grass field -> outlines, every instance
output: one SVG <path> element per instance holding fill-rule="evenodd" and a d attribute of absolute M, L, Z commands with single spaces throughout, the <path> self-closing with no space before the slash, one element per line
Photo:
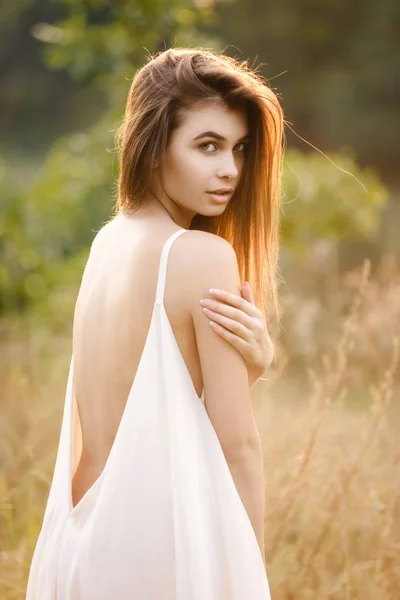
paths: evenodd
<path fill-rule="evenodd" d="M 266 490 L 265 542 L 267 567 L 273 600 L 395 600 L 400 597 L 400 485 L 399 394 L 400 274 L 390 269 L 381 271 L 371 279 L 367 266 L 355 273 L 349 274 L 336 293 L 341 302 L 335 304 L 335 312 L 323 314 L 324 334 L 311 359 L 299 361 L 294 342 L 295 320 L 285 320 L 285 339 L 276 340 L 277 359 L 268 382 L 259 381 L 254 389 L 254 410 L 264 449 Z M 72 341 L 68 334 L 55 334 L 28 317 L 1 322 L 0 477 L 0 600 L 23 600 L 30 560 L 40 527 L 55 459 Z M 301 313 L 302 305 L 298 304 L 293 313 Z"/>

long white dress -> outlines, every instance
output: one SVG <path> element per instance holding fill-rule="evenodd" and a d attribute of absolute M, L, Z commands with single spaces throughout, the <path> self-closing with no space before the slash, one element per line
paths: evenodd
<path fill-rule="evenodd" d="M 198 396 L 178 346 L 164 306 L 164 294 L 168 254 L 173 241 L 187 230 L 181 228 L 168 238 L 161 252 L 156 295 L 149 330 L 136 374 L 130 390 L 120 424 L 104 469 L 98 478 L 74 508 L 71 495 L 72 431 L 76 421 L 73 389 L 74 365 L 72 356 L 69 371 L 60 437 L 54 472 L 42 525 L 31 562 L 26 600 L 270 600 L 270 592 L 261 554 L 253 528 L 236 488 L 217 436 L 206 411 L 203 392 Z"/>

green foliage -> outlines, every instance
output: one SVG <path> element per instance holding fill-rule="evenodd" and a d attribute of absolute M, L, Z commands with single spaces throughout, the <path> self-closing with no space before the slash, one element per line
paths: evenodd
<path fill-rule="evenodd" d="M 398 180 L 398 133 L 400 126 L 400 87 L 394 82 L 398 81 L 400 46 L 398 30 L 400 7 L 398 0 L 365 0 L 316 2 L 312 0 L 221 0 L 217 5 L 217 26 L 213 32 L 228 44 L 235 44 L 228 51 L 263 64 L 262 72 L 280 92 L 284 101 L 285 111 L 301 136 L 320 148 L 340 148 L 345 145 L 356 150 L 358 159 L 364 164 L 378 164 L 381 172 Z"/>
<path fill-rule="evenodd" d="M 0 247 L 0 311 L 18 310 L 27 305 L 34 305 L 44 312 L 52 303 L 52 294 L 57 294 L 61 281 L 76 281 L 91 242 L 96 232 L 110 216 L 117 166 L 113 156 L 114 148 L 114 134 L 123 114 L 126 96 L 136 68 L 144 62 L 145 56 L 178 41 L 180 45 L 203 45 L 206 40 L 198 31 L 198 26 L 212 20 L 212 8 L 198 8 L 189 0 L 171 0 L 166 4 L 164 0 L 126 0 L 116 3 L 100 0 L 60 0 L 56 3 L 67 14 L 54 25 L 40 21 L 32 29 L 33 37 L 46 43 L 45 57 L 48 67 L 56 70 L 67 69 L 70 75 L 81 82 L 91 83 L 105 99 L 109 107 L 95 125 L 83 131 L 61 137 L 52 145 L 40 169 L 32 182 L 24 182 L 19 172 L 14 174 L 3 164 L 1 204 Z M 70 279 L 71 270 L 68 264 L 77 265 L 76 277 Z"/>
<path fill-rule="evenodd" d="M 74 134 L 57 141 L 51 150 L 41 172 L 28 190 L 16 190 L 13 185 L 3 196 L 3 215 L 0 248 L 2 267 L 0 271 L 0 295 L 3 300 L 3 311 L 11 305 L 19 307 L 34 301 L 43 308 L 43 301 L 52 302 L 49 293 L 59 287 L 67 273 L 72 286 L 74 282 L 69 265 L 76 264 L 75 281 L 78 281 L 94 235 L 109 218 L 114 200 L 117 165 L 112 152 L 113 132 L 110 123 L 102 121 L 86 133 Z M 325 157 L 315 153 L 304 155 L 297 150 L 289 149 L 286 153 L 283 188 L 285 193 L 282 203 L 282 243 L 286 249 L 299 253 L 305 253 L 312 243 L 321 238 L 340 240 L 351 239 L 371 239 L 378 230 L 380 223 L 380 211 L 387 199 L 386 189 L 371 170 L 360 170 L 350 157 L 332 156 L 333 164 Z"/>
<path fill-rule="evenodd" d="M 37 24 L 33 35 L 47 43 L 46 60 L 53 69 L 67 69 L 76 78 L 89 82 L 106 96 L 108 106 L 99 121 L 86 130 L 61 137 L 54 143 L 32 182 L 25 182 L 20 172 L 12 174 L 6 164 L 0 165 L 1 192 L 0 255 L 0 311 L 8 311 L 34 305 L 43 314 L 63 305 L 60 295 L 61 286 L 70 281 L 72 288 L 78 283 L 94 235 L 109 218 L 114 200 L 117 166 L 114 150 L 114 134 L 121 120 L 127 93 L 136 68 L 144 62 L 145 53 L 162 49 L 168 45 L 218 47 L 220 42 L 201 36 L 199 27 L 213 21 L 212 3 L 206 9 L 207 2 L 198 2 L 198 8 L 188 0 L 160 0 L 111 3 L 104 0 L 79 1 L 75 0 L 61 0 L 57 3 L 67 11 L 67 16 L 55 25 Z M 286 154 L 284 181 L 285 194 L 282 209 L 282 241 L 286 248 L 302 252 L 318 238 L 330 237 L 336 240 L 374 236 L 379 224 L 380 210 L 387 198 L 387 193 L 373 171 L 360 169 L 350 157 L 333 156 L 334 165 L 327 157 L 312 153 L 308 155 L 289 149 Z M 64 305 L 67 312 L 70 306 L 68 300 Z"/>
<path fill-rule="evenodd" d="M 119 82 L 123 82 L 121 75 L 132 78 L 134 66 L 142 63 L 145 49 L 152 52 L 174 44 L 179 38 L 179 45 L 196 45 L 204 41 L 198 30 L 199 26 L 213 22 L 212 2 L 210 8 L 197 6 L 189 0 L 151 0 L 123 0 L 117 3 L 111 3 L 107 0 L 98 0 L 90 2 L 77 2 L 73 0 L 59 0 L 60 4 L 68 6 L 68 16 L 51 27 L 52 35 L 48 34 L 48 25 L 44 31 L 37 30 L 37 36 L 50 43 L 46 53 L 46 60 L 49 67 L 55 69 L 67 68 L 72 77 L 81 80 L 95 80 L 110 94 L 114 95 Z"/>
<path fill-rule="evenodd" d="M 388 192 L 372 169 L 360 169 L 352 157 L 336 154 L 328 157 L 315 152 L 306 155 L 295 149 L 289 149 L 286 153 L 285 160 L 282 211 L 282 241 L 288 249 L 298 253 L 304 253 L 311 244 L 321 238 L 330 239 L 338 241 L 346 239 L 371 239 L 379 232 L 381 214 L 381 210 L 388 200 Z"/>
<path fill-rule="evenodd" d="M 29 285 L 35 283 L 27 279 L 30 272 L 39 268 L 40 260 L 36 249 L 32 248 L 24 235 L 24 221 L 25 223 L 23 196 L 23 187 L 18 178 L 6 181 L 9 168 L 3 160 L 0 167 L 1 201 L 0 240 L 0 302 L 2 311 L 9 310 L 13 308 L 21 308 L 21 304 L 28 295 Z"/>

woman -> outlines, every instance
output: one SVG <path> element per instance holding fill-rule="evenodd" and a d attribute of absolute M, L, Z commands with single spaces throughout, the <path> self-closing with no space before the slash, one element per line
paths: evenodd
<path fill-rule="evenodd" d="M 260 306 L 265 306 L 269 294 L 276 304 L 275 270 L 277 254 L 279 182 L 282 157 L 283 115 L 275 94 L 244 64 L 210 51 L 174 48 L 153 57 L 136 73 L 128 96 L 125 117 L 117 136 L 120 153 L 120 173 L 115 216 L 96 234 L 84 272 L 74 313 L 73 346 L 57 459 L 43 523 L 32 561 L 27 593 L 27 599 L 90 600 L 139 598 L 143 600 L 264 600 L 270 597 L 264 562 L 264 489 L 261 444 L 251 411 L 250 388 L 272 361 L 272 348 L 262 312 L 256 306 L 249 288 L 241 294 L 240 278 L 252 280 Z"/>

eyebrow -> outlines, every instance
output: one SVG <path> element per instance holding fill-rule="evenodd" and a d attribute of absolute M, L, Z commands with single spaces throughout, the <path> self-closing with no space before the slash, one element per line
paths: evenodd
<path fill-rule="evenodd" d="M 226 138 L 219 134 L 215 132 L 211 131 L 207 131 L 200 134 L 193 139 L 195 140 L 206 137 L 213 137 L 219 140 L 223 141 L 227 141 Z M 250 139 L 248 134 L 247 134 L 238 140 L 238 142 Z"/>

